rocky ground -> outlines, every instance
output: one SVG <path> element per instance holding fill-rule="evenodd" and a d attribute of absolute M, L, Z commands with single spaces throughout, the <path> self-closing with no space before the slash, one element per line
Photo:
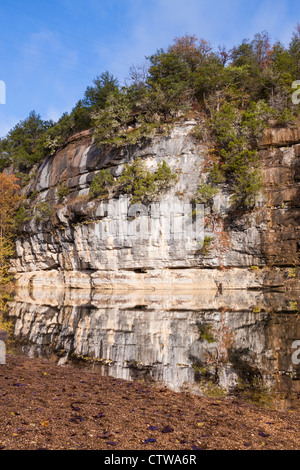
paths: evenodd
<path fill-rule="evenodd" d="M 259 408 L 254 405 L 233 399 L 214 399 L 195 396 L 189 393 L 176 393 L 164 388 L 150 387 L 142 383 L 125 381 L 109 377 L 103 377 L 88 370 L 80 370 L 69 365 L 60 366 L 44 360 L 15 356 L 7 356 L 7 365 L 0 365 L 0 449 L 7 450 L 122 450 L 185 450 L 190 451 L 204 449 L 242 450 L 253 449 L 300 449 L 299 427 L 300 421 L 300 413 L 296 411 L 281 412 Z"/>

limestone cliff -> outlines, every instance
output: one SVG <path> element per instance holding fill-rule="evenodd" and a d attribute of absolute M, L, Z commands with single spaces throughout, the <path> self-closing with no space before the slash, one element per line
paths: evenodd
<path fill-rule="evenodd" d="M 204 288 L 215 289 L 277 287 L 295 288 L 297 284 L 300 247 L 299 231 L 300 221 L 300 129 L 267 129 L 259 145 L 259 154 L 263 172 L 264 189 L 253 210 L 233 214 L 229 188 L 225 184 L 213 200 L 213 209 L 206 207 L 201 217 L 192 202 L 206 167 L 212 142 L 197 140 L 192 132 L 196 122 L 191 120 L 176 124 L 169 134 L 154 137 L 148 144 L 131 146 L 118 150 L 101 149 L 94 144 L 92 131 L 86 131 L 71 138 L 61 150 L 44 161 L 24 191 L 34 205 L 45 202 L 51 209 L 48 220 L 32 219 L 25 224 L 16 242 L 16 257 L 11 264 L 19 285 L 62 286 L 82 288 L 114 288 L 163 289 L 172 287 L 177 289 Z M 119 194 L 106 200 L 95 199 L 91 200 L 88 196 L 91 183 L 100 169 L 108 168 L 116 179 L 121 175 L 125 164 L 134 161 L 139 156 L 153 172 L 163 159 L 178 176 L 177 183 L 146 208 L 146 212 L 131 218 L 128 196 Z M 210 250 L 202 251 L 197 231 L 199 216 L 205 227 L 201 237 L 212 234 Z M 137 236 L 142 227 L 150 225 L 146 238 Z M 60 184 L 69 189 L 62 199 L 57 191 Z"/>
<path fill-rule="evenodd" d="M 27 288 L 20 288 L 10 305 L 9 316 L 14 322 L 14 334 L 15 346 L 32 357 L 46 357 L 58 360 L 60 364 L 73 361 L 88 365 L 103 374 L 130 380 L 136 379 L 164 384 L 177 390 L 185 389 L 207 394 L 234 393 L 282 407 L 289 403 L 298 406 L 300 389 L 300 366 L 292 362 L 293 343 L 300 334 L 300 325 L 295 308 L 298 296 L 293 297 L 290 292 L 285 294 L 260 291 L 228 291 L 221 294 L 211 290 L 178 293 L 173 291 L 165 292 L 134 291 L 126 292 L 95 291 L 80 289 L 41 289 L 33 287 L 30 294 Z"/>

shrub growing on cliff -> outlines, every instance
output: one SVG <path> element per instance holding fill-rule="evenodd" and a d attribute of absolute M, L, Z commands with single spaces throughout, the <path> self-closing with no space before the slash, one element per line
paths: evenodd
<path fill-rule="evenodd" d="M 203 242 L 202 246 L 195 252 L 199 255 L 209 256 L 211 250 L 211 246 L 214 240 L 214 237 L 209 236 L 205 236 Z"/>
<path fill-rule="evenodd" d="M 272 119 L 278 118 L 280 113 L 270 106 L 264 100 L 260 100 L 257 102 L 250 102 L 250 103 L 246 110 L 242 111 L 241 118 L 240 134 L 244 136 L 247 140 L 248 146 L 256 146 L 258 141 L 262 136 L 264 129 L 268 126 L 268 122 Z"/>
<path fill-rule="evenodd" d="M 218 193 L 218 189 L 214 186 L 212 184 L 201 181 L 201 182 L 198 188 L 195 199 L 195 202 L 199 204 L 208 204 L 212 205 L 214 196 Z"/>
<path fill-rule="evenodd" d="M 84 102 L 83 100 L 84 105 L 91 109 L 102 109 L 105 107 L 108 96 L 112 93 L 116 93 L 119 89 L 118 79 L 111 74 L 107 71 L 96 77 L 93 81 L 93 85 L 88 87 L 85 92 Z"/>
<path fill-rule="evenodd" d="M 125 165 L 123 173 L 116 182 L 109 169 L 103 169 L 98 172 L 93 181 L 90 188 L 90 197 L 94 198 L 98 197 L 103 198 L 109 196 L 110 191 L 128 194 L 132 196 L 131 203 L 148 203 L 156 198 L 160 194 L 167 190 L 177 178 L 177 175 L 173 173 L 165 161 L 161 162 L 158 166 L 157 170 L 153 173 L 147 169 L 145 164 L 140 157 L 132 163 Z"/>
<path fill-rule="evenodd" d="M 148 170 L 147 169 L 144 162 L 139 158 L 131 164 L 125 166 L 124 171 L 119 180 L 120 190 L 132 196 L 131 204 L 140 203 L 147 204 L 155 199 L 159 195 L 168 189 L 177 179 L 177 175 L 173 173 L 165 161 L 159 163 L 157 170 L 153 173 Z"/>
<path fill-rule="evenodd" d="M 239 206 L 248 208 L 253 207 L 256 201 L 257 196 L 262 188 L 262 179 L 260 170 L 257 166 L 257 168 L 244 169 L 236 178 L 234 186 L 234 193 L 231 199 Z"/>
<path fill-rule="evenodd" d="M 99 197 L 103 198 L 108 196 L 110 188 L 112 188 L 114 184 L 114 179 L 112 175 L 111 174 L 110 170 L 106 169 L 101 169 L 96 175 L 91 185 L 90 190 L 90 197 L 93 198 Z"/>
<path fill-rule="evenodd" d="M 34 209 L 34 215 L 35 213 L 34 219 L 36 223 L 43 223 L 48 222 L 51 217 L 53 213 L 53 210 L 49 204 L 50 203 L 45 202 L 41 202 L 37 204 L 36 205 Z"/>
<path fill-rule="evenodd" d="M 163 192 L 169 189 L 171 185 L 175 183 L 177 179 L 177 174 L 173 173 L 171 169 L 167 164 L 165 160 L 162 161 L 162 162 L 158 164 L 158 167 L 154 175 L 157 191 L 159 193 Z"/>
<path fill-rule="evenodd" d="M 15 220 L 15 227 L 17 232 L 22 228 L 24 224 L 32 220 L 32 212 L 26 203 L 23 203 L 23 205 L 21 205 L 16 213 L 14 220 Z"/>
<path fill-rule="evenodd" d="M 60 203 L 61 202 L 62 202 L 65 197 L 69 194 L 70 190 L 68 186 L 64 183 L 60 183 L 57 188 L 57 195 Z"/>
<path fill-rule="evenodd" d="M 166 50 L 162 49 L 146 58 L 147 62 L 141 73 L 132 67 L 131 80 L 130 84 L 120 88 L 117 79 L 108 72 L 101 73 L 86 90 L 83 99 L 78 101 L 71 113 L 65 113 L 58 122 L 44 121 L 33 112 L 10 131 L 6 138 L 0 140 L 0 169 L 13 164 L 19 173 L 27 174 L 31 167 L 57 151 L 72 134 L 94 126 L 96 141 L 99 145 L 105 145 L 117 148 L 142 142 L 167 124 L 190 113 L 195 117 L 199 117 L 199 111 L 211 119 L 211 128 L 217 137 L 219 145 L 223 148 L 243 134 L 253 144 L 263 125 L 267 123 L 268 117 L 274 110 L 278 125 L 290 125 L 299 111 L 291 102 L 292 82 L 299 79 L 300 29 L 298 25 L 287 47 L 278 42 L 272 45 L 268 33 L 264 32 L 255 35 L 252 40 L 244 40 L 229 51 L 224 47 L 215 51 L 207 41 L 194 35 L 187 35 L 176 39 Z"/>
<path fill-rule="evenodd" d="M 53 155 L 57 150 L 65 144 L 68 138 L 77 133 L 92 127 L 91 115 L 89 109 L 85 106 L 81 100 L 80 100 L 73 109 L 70 114 L 64 113 L 57 123 L 52 126 L 43 136 L 41 140 L 41 144 L 44 148 L 45 156 Z"/>
<path fill-rule="evenodd" d="M 26 119 L 17 124 L 8 134 L 7 137 L 0 141 L 0 157 L 2 161 L 2 166 L 4 167 L 12 164 L 17 172 L 28 172 L 34 164 L 41 161 L 44 157 L 43 147 L 40 143 L 41 139 L 48 129 L 52 127 L 54 123 L 51 121 L 43 121 L 33 110 Z"/>
<path fill-rule="evenodd" d="M 218 144 L 219 162 L 213 164 L 211 168 L 210 180 L 216 183 L 222 183 L 226 181 L 231 187 L 233 191 L 232 201 L 237 205 L 247 208 L 251 207 L 255 202 L 256 198 L 262 187 L 260 168 L 257 151 L 253 149 L 256 143 L 267 123 L 267 119 L 273 116 L 275 111 L 263 102 L 258 103 L 253 103 L 246 111 L 240 111 L 230 103 L 225 103 L 212 117 L 209 124 L 215 138 Z"/>
<path fill-rule="evenodd" d="M 129 90 L 123 90 L 108 95 L 104 108 L 94 112 L 93 116 L 95 131 L 95 139 L 98 145 L 105 145 L 114 148 L 119 148 L 128 145 L 134 145 L 152 136 L 157 127 L 157 123 L 153 122 L 143 113 L 139 113 L 138 109 L 135 109 L 135 103 L 132 99 Z"/>

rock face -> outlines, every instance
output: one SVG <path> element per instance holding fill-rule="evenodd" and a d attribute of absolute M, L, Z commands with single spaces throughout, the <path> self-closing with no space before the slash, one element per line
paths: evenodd
<path fill-rule="evenodd" d="M 35 178 L 26 189 L 26 195 L 37 194 L 33 204 L 47 203 L 53 214 L 41 222 L 33 219 L 26 224 L 16 243 L 16 257 L 11 264 L 19 285 L 60 286 L 83 288 L 110 288 L 167 289 L 171 286 L 180 289 L 200 288 L 211 289 L 277 287 L 289 284 L 293 288 L 297 285 L 298 273 L 294 266 L 299 265 L 300 241 L 299 237 L 300 207 L 300 133 L 299 129 L 267 130 L 260 144 L 259 154 L 263 169 L 264 190 L 254 209 L 247 213 L 233 214 L 229 188 L 225 187 L 213 198 L 213 216 L 209 207 L 196 206 L 192 202 L 205 171 L 205 165 L 209 159 L 211 143 L 197 141 L 192 134 L 195 121 L 177 124 L 168 136 L 156 136 L 147 144 L 113 151 L 97 148 L 89 131 L 79 134 L 68 141 L 63 149 L 43 162 Z M 178 176 L 178 181 L 148 207 L 131 207 L 129 198 L 122 193 L 107 200 L 91 200 L 88 195 L 91 183 L 100 169 L 108 168 L 116 179 L 121 175 L 125 164 L 134 161 L 138 157 L 142 158 L 150 170 L 154 171 L 163 159 Z M 62 184 L 68 188 L 68 194 L 61 200 L 56 190 Z M 205 237 L 213 239 L 209 251 L 201 251 Z"/>
<path fill-rule="evenodd" d="M 59 363 L 74 362 L 90 365 L 101 373 L 129 380 L 155 381 L 177 390 L 187 389 L 199 393 L 234 393 L 268 402 L 280 407 L 289 404 L 299 408 L 300 376 L 300 348 L 293 343 L 300 334 L 300 322 L 294 306 L 298 298 L 288 294 L 236 291 L 221 294 L 213 291 L 185 292 L 181 294 L 173 291 L 166 293 L 136 291 L 117 293 L 79 289 L 32 289 L 31 293 L 25 288 L 20 288 L 9 309 L 10 318 L 14 321 L 14 335 L 23 351 L 32 357 L 48 357 L 59 359 Z"/>

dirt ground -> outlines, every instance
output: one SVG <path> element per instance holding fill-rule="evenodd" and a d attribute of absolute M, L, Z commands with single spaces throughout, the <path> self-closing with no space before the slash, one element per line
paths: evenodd
<path fill-rule="evenodd" d="M 196 396 L 189 393 L 176 393 L 164 388 L 150 387 L 142 383 L 125 381 L 109 377 L 103 377 L 89 370 L 82 370 L 69 365 L 61 366 L 42 360 L 16 356 L 7 356 L 7 365 L 0 365 L 0 449 L 5 450 L 158 450 L 248 450 L 256 449 L 277 450 L 300 450 L 300 413 L 268 410 L 234 399 L 214 399 Z"/>

